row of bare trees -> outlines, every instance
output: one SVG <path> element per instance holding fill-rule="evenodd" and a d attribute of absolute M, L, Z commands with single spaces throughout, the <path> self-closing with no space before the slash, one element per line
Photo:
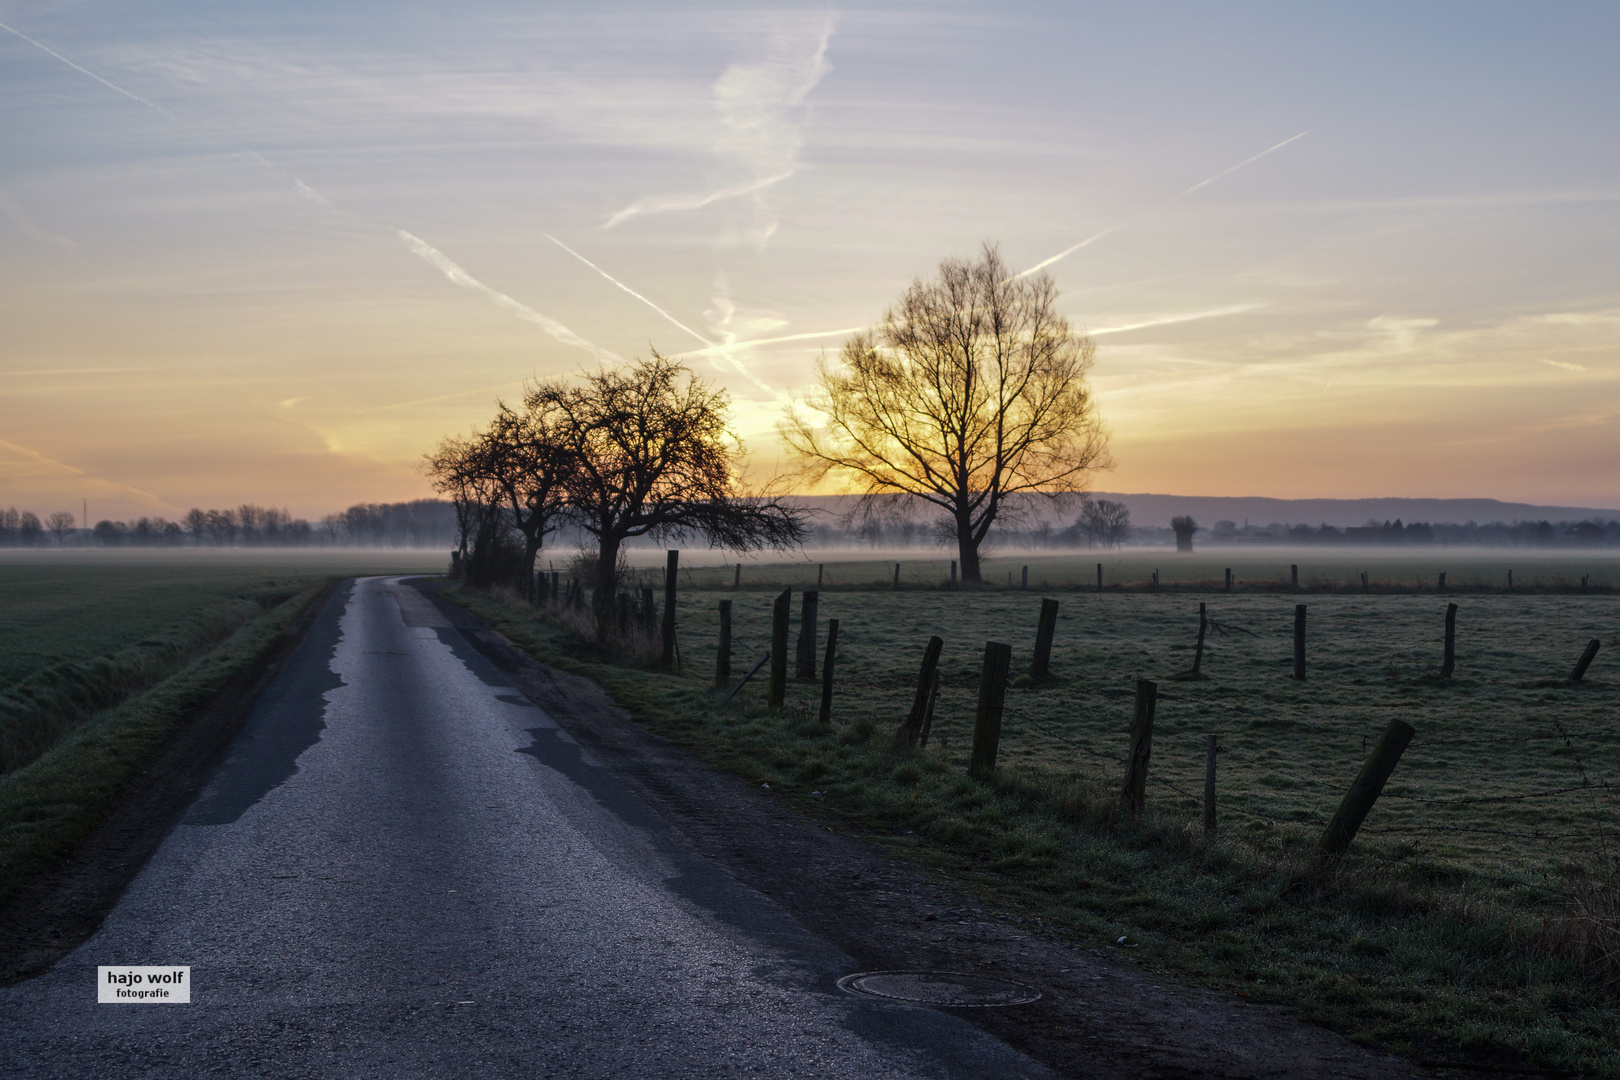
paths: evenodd
<path fill-rule="evenodd" d="M 916 279 L 874 328 L 848 340 L 838 365 L 818 364 L 816 392 L 789 409 L 778 431 L 802 463 L 801 480 L 849 485 L 865 494 L 854 514 L 875 521 L 896 494 L 929 506 L 937 513 L 935 531 L 956 543 L 964 582 L 980 582 L 980 550 L 991 530 L 1028 520 L 1036 503 L 1078 500 L 1096 469 L 1108 467 L 1107 438 L 1086 378 L 1096 350 L 1056 309 L 1057 291 L 1048 275 L 1012 275 L 993 245 L 985 244 L 977 260 L 945 259 L 933 280 Z M 744 447 L 727 425 L 727 398 L 678 362 L 653 353 L 652 360 L 529 386 L 520 405 L 501 403 L 491 424 L 465 437 L 446 437 L 425 459 L 436 488 L 455 503 L 462 540 L 458 558 L 475 584 L 508 577 L 531 589 L 536 556 L 556 528 L 567 522 L 595 540 L 598 625 L 606 627 L 622 546 L 633 538 L 699 537 L 734 552 L 798 544 L 807 534 L 803 511 L 779 500 L 745 493 L 738 480 Z M 1108 521 L 1082 519 L 1080 526 L 1094 543 L 1117 544 L 1128 529 L 1128 515 L 1106 503 Z"/>
<path fill-rule="evenodd" d="M 535 559 L 548 537 L 566 522 L 595 541 L 595 610 L 601 634 L 607 634 L 624 544 L 638 537 L 666 540 L 696 538 L 735 552 L 794 546 L 805 538 L 804 510 L 744 489 L 739 476 L 745 447 L 728 425 L 728 395 L 699 379 L 684 365 L 654 352 L 650 359 L 582 375 L 576 381 L 548 380 L 529 385 L 519 405 L 501 402 L 491 424 L 464 437 L 446 437 L 426 458 L 426 468 L 437 489 L 455 504 L 461 533 L 459 560 L 474 583 L 487 584 L 504 576 L 527 591 L 533 587 Z M 508 555 L 504 545 L 515 532 L 522 549 Z"/>

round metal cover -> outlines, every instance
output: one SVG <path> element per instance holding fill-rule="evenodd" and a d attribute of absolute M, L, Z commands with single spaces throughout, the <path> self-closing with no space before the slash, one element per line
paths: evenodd
<path fill-rule="evenodd" d="M 902 970 L 857 973 L 838 979 L 837 986 L 846 992 L 913 1004 L 958 1007 L 994 1007 L 1024 1004 L 1038 1000 L 1041 996 L 1039 991 L 1027 985 L 982 975 L 945 971 Z"/>

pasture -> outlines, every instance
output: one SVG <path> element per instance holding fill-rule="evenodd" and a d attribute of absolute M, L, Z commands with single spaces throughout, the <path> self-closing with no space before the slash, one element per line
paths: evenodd
<path fill-rule="evenodd" d="M 1616 839 L 1620 834 L 1620 636 L 1613 555 L 1434 551 L 1414 553 L 1220 552 L 1187 556 L 1140 550 L 1112 556 L 1001 557 L 986 564 L 987 588 L 950 590 L 947 559 L 834 560 L 832 552 L 776 563 L 729 564 L 682 554 L 678 672 L 655 668 L 644 638 L 600 651 L 556 613 L 462 592 L 459 597 L 540 658 L 596 678 L 651 728 L 799 807 L 970 884 L 1003 910 L 1035 916 L 1078 943 L 1288 1007 L 1356 1038 L 1413 1054 L 1467 1053 L 1620 1077 Z M 818 646 L 831 618 L 840 620 L 831 725 L 817 723 L 820 684 L 790 680 L 784 709 L 766 708 L 766 668 L 727 703 L 713 685 L 720 600 L 733 603 L 733 683 L 769 650 L 771 601 L 784 588 L 793 588 L 792 638 L 798 637 L 801 594 L 821 577 Z M 1060 600 L 1051 681 L 1017 680 L 1007 694 L 996 777 L 986 782 L 966 774 L 986 641 L 1011 645 L 1013 674 L 1028 670 L 1042 596 Z M 1390 719 L 1418 731 L 1346 858 L 1323 873 L 1310 860 L 1315 840 Z M 1117 812 L 1135 679 L 1154 679 L 1159 689 L 1145 815 L 1130 821 Z M 926 642 L 943 637 L 942 685 L 928 747 L 908 750 L 889 737 L 910 708 Z M 1201 804 L 1207 734 L 1218 735 L 1218 833 L 1204 835 Z M 1291 679 L 1294 604 L 1307 604 L 1307 680 Z M 1446 603 L 1458 603 L 1456 673 L 1439 677 Z M 1206 636 L 1201 678 L 1189 679 L 1201 601 L 1219 628 Z M 1580 685 L 1566 680 L 1584 645 L 1596 637 L 1603 647 Z M 636 558 L 632 586 L 662 587 L 662 571 Z M 1095 591 L 1096 562 L 1105 561 L 1105 590 Z"/>

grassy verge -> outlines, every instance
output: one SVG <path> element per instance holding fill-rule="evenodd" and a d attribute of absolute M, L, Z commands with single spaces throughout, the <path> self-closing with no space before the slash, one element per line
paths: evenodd
<path fill-rule="evenodd" d="M 83 842 L 136 775 L 187 717 L 238 676 L 266 658 L 280 643 L 284 632 L 324 588 L 324 583 L 308 584 L 278 604 L 245 618 L 217 646 L 173 671 L 159 682 L 78 724 L 47 751 L 0 781 L 0 905 L 14 895 L 26 882 L 59 863 Z M 197 632 L 206 635 L 208 624 Z"/>
<path fill-rule="evenodd" d="M 1530 888 L 1522 873 L 1459 872 L 1457 864 L 1365 843 L 1329 872 L 1314 871 L 1307 856 L 1314 829 L 1280 815 L 1263 830 L 1233 829 L 1211 842 L 1181 814 L 1161 806 L 1135 822 L 1117 817 L 1111 773 L 1057 768 L 1015 753 L 991 783 L 965 776 L 965 733 L 955 728 L 924 752 L 897 748 L 889 738 L 893 708 L 856 707 L 847 724 L 815 724 L 811 688 L 794 686 L 785 709 L 721 703 L 692 656 L 686 674 L 659 671 L 598 652 L 565 628 L 498 599 L 450 593 L 540 660 L 594 679 L 646 725 L 721 768 L 760 783 L 814 813 L 864 831 L 910 859 L 948 872 L 1005 908 L 1038 915 L 1061 933 L 1184 978 L 1291 1007 L 1303 1017 L 1363 1041 L 1410 1055 L 1524 1062 L 1593 1076 L 1620 1077 L 1620 1003 L 1614 984 L 1615 880 L 1591 875 Z M 866 700 L 883 694 L 875 678 Z"/>

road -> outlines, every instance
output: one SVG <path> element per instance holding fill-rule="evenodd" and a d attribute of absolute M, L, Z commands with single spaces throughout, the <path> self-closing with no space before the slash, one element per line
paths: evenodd
<path fill-rule="evenodd" d="M 946 1012 L 855 999 L 833 985 L 856 968 L 849 957 L 805 931 L 770 901 L 684 849 L 658 816 L 501 675 L 419 592 L 393 578 L 368 578 L 339 590 L 254 708 L 218 772 L 94 936 L 43 976 L 0 990 L 0 1075 L 11 1077 L 219 1076 L 426 1077 L 1047 1077 L 1043 1068 Z M 190 965 L 192 1004 L 96 1004 L 98 965 Z"/>

